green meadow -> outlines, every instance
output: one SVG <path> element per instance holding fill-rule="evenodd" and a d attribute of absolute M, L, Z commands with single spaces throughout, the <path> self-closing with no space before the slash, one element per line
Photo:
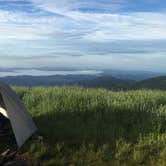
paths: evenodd
<path fill-rule="evenodd" d="M 115 92 L 102 89 L 92 89 L 76 87 L 36 87 L 32 88 L 22 87 L 14 87 L 14 89 L 23 101 L 30 112 L 39 130 L 39 134 L 43 136 L 44 140 L 42 142 L 32 141 L 28 141 L 22 148 L 20 153 L 31 160 L 34 165 L 54 166 L 139 166 L 162 166 L 166 165 L 166 92 L 153 90 L 121 91 Z"/>

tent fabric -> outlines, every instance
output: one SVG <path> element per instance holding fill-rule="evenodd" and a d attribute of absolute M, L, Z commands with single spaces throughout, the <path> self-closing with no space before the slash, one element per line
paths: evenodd
<path fill-rule="evenodd" d="M 0 83 L 0 93 L 2 97 L 5 107 L 4 109 L 0 109 L 1 113 L 4 114 L 4 110 L 6 110 L 6 116 L 9 119 L 14 133 L 18 147 L 21 147 L 25 142 L 37 129 L 37 128 L 28 112 L 27 111 L 23 103 L 22 102 L 13 90 L 7 85 L 1 82 Z"/>

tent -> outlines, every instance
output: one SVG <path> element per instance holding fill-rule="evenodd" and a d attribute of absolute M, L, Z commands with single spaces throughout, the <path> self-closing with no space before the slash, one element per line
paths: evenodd
<path fill-rule="evenodd" d="M 27 111 L 23 103 L 22 102 L 13 90 L 7 85 L 1 82 L 0 83 L 0 113 L 2 114 L 9 119 L 18 147 L 21 147 L 25 142 L 37 129 L 37 128 L 28 112 Z"/>

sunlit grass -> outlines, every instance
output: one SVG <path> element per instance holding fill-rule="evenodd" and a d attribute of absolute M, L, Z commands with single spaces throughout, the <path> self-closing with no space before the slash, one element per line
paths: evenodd
<path fill-rule="evenodd" d="M 101 89 L 88 89 L 76 87 L 47 87 L 27 88 L 13 87 L 23 101 L 33 117 L 39 129 L 39 133 L 44 137 L 44 143 L 32 142 L 34 143 L 29 142 L 22 150 L 23 154 L 31 157 L 36 165 L 40 162 L 44 165 L 60 165 L 83 166 L 99 166 L 116 165 L 120 166 L 141 165 L 152 165 L 157 166 L 162 165 L 166 165 L 166 111 L 166 92 L 162 91 L 150 91 L 144 90 L 120 92 L 114 92 Z"/>

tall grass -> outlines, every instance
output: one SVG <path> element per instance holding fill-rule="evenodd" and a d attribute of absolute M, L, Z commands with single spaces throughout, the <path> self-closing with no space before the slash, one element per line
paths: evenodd
<path fill-rule="evenodd" d="M 33 117 L 39 129 L 39 133 L 44 136 L 44 142 L 40 143 L 31 141 L 23 147 L 22 151 L 23 155 L 32 157 L 34 165 L 38 165 L 39 161 L 42 165 L 87 166 L 104 166 L 111 165 L 116 166 L 151 165 L 153 166 L 166 165 L 166 92 L 162 91 L 149 91 L 145 90 L 118 92 L 109 91 L 102 89 L 88 89 L 76 87 L 47 87 L 27 88 L 13 87 L 23 101 Z"/>

